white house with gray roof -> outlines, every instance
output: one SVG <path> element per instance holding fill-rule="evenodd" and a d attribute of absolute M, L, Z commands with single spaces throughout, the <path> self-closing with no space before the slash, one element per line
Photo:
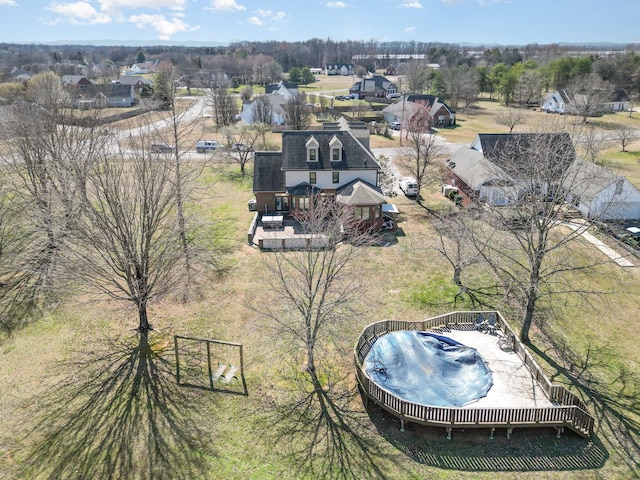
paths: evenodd
<path fill-rule="evenodd" d="M 379 231 L 382 225 L 382 205 L 386 201 L 378 182 L 379 164 L 369 148 L 366 125 L 361 122 L 349 123 L 342 119 L 337 122 L 324 124 L 322 130 L 286 131 L 282 132 L 282 152 L 256 152 L 253 183 L 257 210 L 262 214 L 280 214 L 288 216 L 298 210 L 304 210 L 308 208 L 311 197 L 316 194 L 335 196 L 335 200 L 352 206 L 355 214 L 361 222 Z"/>

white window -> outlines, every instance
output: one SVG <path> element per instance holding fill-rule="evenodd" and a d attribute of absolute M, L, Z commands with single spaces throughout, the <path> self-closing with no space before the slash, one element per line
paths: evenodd
<path fill-rule="evenodd" d="M 338 162 L 342 161 L 342 157 L 343 145 L 341 141 L 334 135 L 329 142 L 330 149 L 331 153 L 331 162 Z"/>
<path fill-rule="evenodd" d="M 318 152 L 319 144 L 317 140 L 312 136 L 311 136 L 305 144 L 307 151 L 307 162 L 318 162 Z"/>

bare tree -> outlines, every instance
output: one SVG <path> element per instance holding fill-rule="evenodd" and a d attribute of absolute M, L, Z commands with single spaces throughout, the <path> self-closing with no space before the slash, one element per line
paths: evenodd
<path fill-rule="evenodd" d="M 264 280 L 272 293 L 272 301 L 257 307 L 275 332 L 274 341 L 283 344 L 281 376 L 285 379 L 277 383 L 287 390 L 266 391 L 264 396 L 273 402 L 266 407 L 274 410 L 275 416 L 267 428 L 267 434 L 274 435 L 276 442 L 288 442 L 298 460 L 297 473 L 300 477 L 333 477 L 338 470 L 340 478 L 355 478 L 350 472 L 355 464 L 367 471 L 366 476 L 372 478 L 384 477 L 370 453 L 376 449 L 359 433 L 363 425 L 350 406 L 356 393 L 341 367 L 336 364 L 336 358 L 345 358 L 351 346 L 344 342 L 344 327 L 366 307 L 361 257 L 368 254 L 367 246 L 374 240 L 370 232 L 361 230 L 351 208 L 321 194 L 310 197 L 309 209 L 296 216 L 309 239 L 308 247 L 294 251 L 276 251 L 266 259 L 267 271 Z"/>
<path fill-rule="evenodd" d="M 609 148 L 610 143 L 608 139 L 606 139 L 601 131 L 594 126 L 588 123 L 582 123 L 584 124 L 574 126 L 572 133 L 576 144 L 576 149 L 580 156 L 591 163 L 598 164 L 602 163 L 601 155 L 603 151 Z"/>
<path fill-rule="evenodd" d="M 252 97 L 253 97 L 253 88 L 249 85 L 248 85 L 244 87 L 243 88 L 241 92 L 240 97 L 243 103 L 248 103 L 250 102 Z"/>
<path fill-rule="evenodd" d="M 355 262 L 358 257 L 366 252 L 364 246 L 372 242 L 373 237 L 370 231 L 362 230 L 360 222 L 355 218 L 351 207 L 337 202 L 333 198 L 317 194 L 311 196 L 308 210 L 297 212 L 297 218 L 309 239 L 305 249 L 294 251 L 277 251 L 268 261 L 268 275 L 265 280 L 278 300 L 270 303 L 276 307 L 263 312 L 277 328 L 284 341 L 290 346 L 296 364 L 303 363 L 305 372 L 315 395 L 321 394 L 332 380 L 326 378 L 328 364 L 322 362 L 329 361 L 334 327 L 355 314 L 355 309 L 363 295 L 362 275 Z"/>
<path fill-rule="evenodd" d="M 295 130 L 304 130 L 309 127 L 311 120 L 311 116 L 306 106 L 306 93 L 296 93 L 284 104 L 283 108 L 285 112 L 286 123 L 294 127 Z"/>
<path fill-rule="evenodd" d="M 570 204 L 585 193 L 599 179 L 597 173 L 590 174 L 576 159 L 570 135 L 547 124 L 543 133 L 516 134 L 504 141 L 503 148 L 497 149 L 492 159 L 494 180 L 491 188 L 500 189 L 507 200 L 499 206 L 492 202 L 485 203 L 483 220 L 469 222 L 468 244 L 473 246 L 502 285 L 502 295 L 518 299 L 523 313 L 520 337 L 523 342 L 529 342 L 529 332 L 542 303 L 549 306 L 550 299 L 558 296 L 579 295 L 587 302 L 590 294 L 601 293 L 576 286 L 575 277 L 586 271 L 593 272 L 594 266 L 610 261 L 596 257 L 578 259 L 571 243 L 581 238 L 581 230 L 561 226 L 559 222 Z"/>
<path fill-rule="evenodd" d="M 273 107 L 266 95 L 258 95 L 254 100 L 251 106 L 251 109 L 254 123 L 255 122 L 269 125 L 273 123 Z"/>
<path fill-rule="evenodd" d="M 528 115 L 521 109 L 515 109 L 511 108 L 506 110 L 501 110 L 495 115 L 495 120 L 499 125 L 503 125 L 509 128 L 509 133 L 512 133 L 514 128 L 517 126 L 525 123 L 527 119 Z"/>
<path fill-rule="evenodd" d="M 478 76 L 476 71 L 467 65 L 459 65 L 461 66 L 447 68 L 443 71 L 446 92 L 452 108 L 458 108 L 458 101 L 463 101 L 469 104 L 471 100 L 475 100 L 478 92 Z"/>
<path fill-rule="evenodd" d="M 184 284 L 190 287 L 198 284 L 197 276 L 193 273 L 193 258 L 195 254 L 196 242 L 190 240 L 193 227 L 189 224 L 185 210 L 185 206 L 193 197 L 193 184 L 207 163 L 207 157 L 202 157 L 203 161 L 194 161 L 184 162 L 184 154 L 185 148 L 181 148 L 186 141 L 198 136 L 203 127 L 198 120 L 202 118 L 204 103 L 200 99 L 184 101 L 178 100 L 176 76 L 174 72 L 167 72 L 169 87 L 166 93 L 168 101 L 168 111 L 159 116 L 157 121 L 152 124 L 154 138 L 161 138 L 168 144 L 174 147 L 169 156 L 173 163 L 175 187 L 176 205 L 175 212 L 177 216 L 179 235 L 182 247 L 184 267 L 187 280 Z M 141 138 L 144 142 L 152 134 L 147 129 L 143 129 Z M 183 291 L 183 302 L 187 302 L 188 292 L 186 287 Z"/>
<path fill-rule="evenodd" d="M 92 166 L 87 183 L 86 199 L 74 238 L 77 247 L 73 250 L 79 263 L 75 273 L 89 284 L 93 292 L 118 300 L 130 302 L 136 308 L 138 316 L 138 332 L 145 337 L 152 327 L 148 317 L 148 305 L 154 298 L 174 291 L 184 280 L 183 258 L 176 210 L 175 172 L 173 162 L 168 158 L 152 154 L 141 143 L 132 156 L 103 154 Z"/>
<path fill-rule="evenodd" d="M 60 78 L 51 72 L 36 75 L 28 82 L 23 101 L 8 106 L 8 113 L 0 124 L 0 133 L 7 146 L 6 154 L 5 189 L 9 189 L 13 205 L 20 206 L 22 219 L 19 236 L 24 243 L 20 246 L 20 255 L 12 260 L 17 269 L 10 282 L 5 278 L 6 287 L 3 292 L 25 305 L 44 305 L 59 298 L 63 294 L 65 285 L 65 264 L 69 253 L 68 240 L 76 225 L 89 170 L 97 155 L 109 148 L 104 128 L 100 126 L 100 110 L 82 110 L 71 108 L 72 97 L 61 87 Z"/>
<path fill-rule="evenodd" d="M 253 158 L 258 141 L 271 128 L 267 125 L 262 123 L 256 123 L 250 125 L 244 124 L 236 125 L 225 128 L 222 132 L 225 140 L 226 150 L 223 154 L 226 160 L 230 162 L 239 164 L 242 178 L 246 175 L 246 166 Z"/>
<path fill-rule="evenodd" d="M 545 82 L 544 76 L 540 70 L 536 69 L 531 69 L 524 72 L 517 81 L 515 95 L 515 100 L 525 107 L 527 107 L 533 104 L 539 105 Z"/>
<path fill-rule="evenodd" d="M 613 135 L 615 140 L 621 147 L 621 152 L 626 152 L 626 148 L 631 144 L 638 139 L 638 135 L 636 131 L 627 126 L 620 126 L 616 128 Z"/>
<path fill-rule="evenodd" d="M 600 76 L 595 73 L 581 76 L 574 80 L 568 89 L 571 95 L 572 105 L 576 112 L 582 119 L 583 122 L 587 122 L 588 117 L 593 116 L 601 112 L 603 108 L 603 104 L 609 101 L 613 92 L 613 86 L 608 82 L 603 80 Z"/>
<path fill-rule="evenodd" d="M 416 61 L 412 61 L 402 64 L 400 70 L 402 82 L 402 90 L 406 90 L 407 93 L 422 93 L 427 88 L 429 80 L 429 70 L 422 62 Z"/>
<path fill-rule="evenodd" d="M 232 124 L 236 115 L 238 114 L 238 107 L 236 103 L 236 100 L 226 87 L 212 87 L 208 93 L 208 101 L 210 106 L 212 107 L 214 120 L 218 127 L 224 127 Z"/>
<path fill-rule="evenodd" d="M 431 115 L 430 106 L 425 102 L 416 102 L 416 107 L 410 117 L 408 117 L 403 126 L 406 136 L 404 146 L 402 149 L 403 155 L 408 158 L 410 174 L 416 179 L 418 186 L 418 192 L 416 198 L 420 200 L 420 189 L 427 184 L 435 177 L 437 173 L 434 167 L 443 154 L 443 145 L 441 139 L 434 133 L 430 133 L 431 129 Z"/>

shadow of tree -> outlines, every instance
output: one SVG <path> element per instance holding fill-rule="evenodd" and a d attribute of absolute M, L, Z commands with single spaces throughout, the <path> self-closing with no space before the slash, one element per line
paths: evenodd
<path fill-rule="evenodd" d="M 582 398 L 591 410 L 596 422 L 596 429 L 608 428 L 615 436 L 610 444 L 616 449 L 627 466 L 637 472 L 640 467 L 640 410 L 640 379 L 629 371 L 622 369 L 618 372 L 610 371 L 606 384 L 591 372 L 597 368 L 610 370 L 609 366 L 617 363 L 604 348 L 588 348 L 585 357 L 578 356 L 567 344 L 560 344 L 548 336 L 546 340 L 551 344 L 553 356 L 534 345 L 529 345 L 530 349 L 558 372 L 552 379 L 561 376 L 569 380 L 586 398 Z"/>
<path fill-rule="evenodd" d="M 356 391 L 342 387 L 345 379 L 334 382 L 327 382 L 329 386 L 321 389 L 314 388 L 308 374 L 299 371 L 278 384 L 288 386 L 286 390 L 273 386 L 263 392 L 263 414 L 258 423 L 259 433 L 272 441 L 273 445 L 284 449 L 284 455 L 294 470 L 294 478 L 325 478 L 348 479 L 374 478 L 383 479 L 388 477 L 378 464 L 386 455 L 380 451 L 371 435 L 369 421 L 365 414 L 349 407 L 357 396 Z"/>
<path fill-rule="evenodd" d="M 203 421 L 202 405 L 192 390 L 180 388 L 176 383 L 171 362 L 162 355 L 166 342 L 159 336 L 147 338 L 141 335 L 125 340 L 103 342 L 103 351 L 78 354 L 79 359 L 62 365 L 50 374 L 62 377 L 47 393 L 45 398 L 38 401 L 35 426 L 29 434 L 37 437 L 23 473 L 25 478 L 86 479 L 152 479 L 161 478 L 182 479 L 207 478 L 207 455 L 213 455 L 207 433 L 202 429 Z"/>
<path fill-rule="evenodd" d="M 511 439 L 499 435 L 496 429 L 495 439 L 490 439 L 490 429 L 454 430 L 452 440 L 447 440 L 445 430 L 413 424 L 405 424 L 405 431 L 401 433 L 399 420 L 374 405 L 369 405 L 368 410 L 371 419 L 380 434 L 402 453 L 419 463 L 442 469 L 473 472 L 544 471 L 574 471 L 599 469 L 604 465 L 609 455 L 605 448 L 597 438 L 586 440 L 571 433 L 567 433 L 560 439 L 556 438 L 552 429 L 528 429 L 516 430 Z"/>

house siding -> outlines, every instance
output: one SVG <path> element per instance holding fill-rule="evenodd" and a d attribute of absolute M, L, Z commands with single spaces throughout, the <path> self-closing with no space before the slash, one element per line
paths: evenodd
<path fill-rule="evenodd" d="M 330 189 L 334 190 L 354 180 L 361 179 L 373 185 L 377 185 L 377 170 L 343 170 L 338 169 L 334 170 L 317 170 L 315 187 L 322 189 Z M 314 171 L 311 167 L 309 170 L 299 171 L 287 171 L 285 175 L 285 183 L 287 187 L 293 187 L 305 182 L 309 182 L 309 172 Z M 333 171 L 340 171 L 340 182 L 337 184 L 333 183 Z"/>

